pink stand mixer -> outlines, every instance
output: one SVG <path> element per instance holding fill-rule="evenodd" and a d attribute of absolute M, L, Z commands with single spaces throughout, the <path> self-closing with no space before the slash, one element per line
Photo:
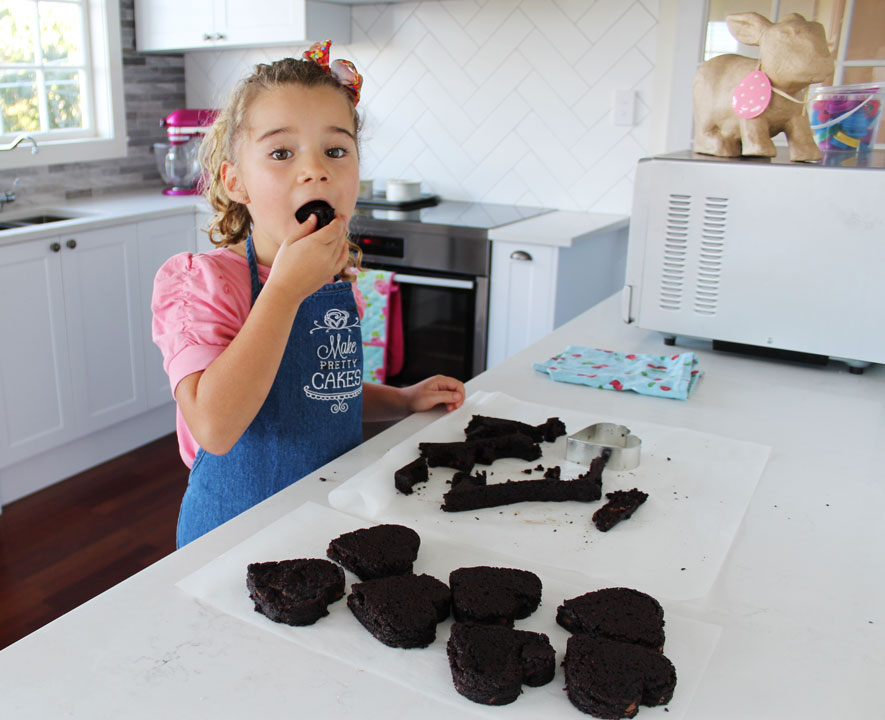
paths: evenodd
<path fill-rule="evenodd" d="M 201 192 L 200 182 L 200 169 L 197 154 L 198 149 L 203 136 L 216 117 L 218 111 L 206 109 L 180 109 L 172 112 L 161 121 L 161 125 L 166 128 L 169 143 L 155 143 L 153 147 L 158 169 L 163 179 L 170 186 L 163 190 L 164 194 L 171 195 L 197 194 Z"/>

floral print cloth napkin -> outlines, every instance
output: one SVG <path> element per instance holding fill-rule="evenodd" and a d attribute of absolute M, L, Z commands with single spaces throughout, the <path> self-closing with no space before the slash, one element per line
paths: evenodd
<path fill-rule="evenodd" d="M 629 354 L 578 346 L 568 346 L 565 350 L 546 361 L 533 363 L 533 369 L 549 374 L 554 381 L 567 382 L 586 385 L 603 389 L 630 390 L 643 394 L 686 400 L 702 372 L 697 369 L 698 360 L 693 351 L 671 355 Z"/>

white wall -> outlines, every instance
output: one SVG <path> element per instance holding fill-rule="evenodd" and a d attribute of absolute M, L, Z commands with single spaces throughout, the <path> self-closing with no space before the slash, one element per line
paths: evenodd
<path fill-rule="evenodd" d="M 361 107 L 365 117 L 361 176 L 381 180 L 391 177 L 423 178 L 425 189 L 450 199 L 522 204 L 572 210 L 629 213 L 632 202 L 634 168 L 638 158 L 651 154 L 651 106 L 654 96 L 659 9 L 658 0 L 435 0 L 352 7 L 352 44 L 332 47 L 332 56 L 352 59 L 365 77 Z M 191 52 L 185 56 L 187 106 L 217 107 L 235 83 L 257 63 L 303 52 L 304 46 L 284 48 Z M 610 120 L 613 90 L 633 89 L 637 94 L 635 127 L 617 127 Z"/>

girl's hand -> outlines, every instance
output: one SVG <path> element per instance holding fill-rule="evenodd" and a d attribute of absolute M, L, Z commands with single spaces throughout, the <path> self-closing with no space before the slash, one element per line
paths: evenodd
<path fill-rule="evenodd" d="M 298 233 L 281 244 L 272 264 L 268 282 L 278 289 L 286 289 L 291 295 L 292 301 L 299 303 L 305 298 L 318 290 L 344 268 L 347 263 L 348 253 L 346 220 L 340 214 L 328 225 L 316 231 L 317 220 L 315 215 L 311 214 L 306 221 L 299 226 Z"/>
<path fill-rule="evenodd" d="M 458 408 L 463 404 L 465 397 L 465 387 L 461 381 L 447 376 L 437 375 L 403 389 L 407 401 L 408 412 L 418 412 L 430 409 L 440 404 L 445 405 L 446 410 L 450 412 Z"/>

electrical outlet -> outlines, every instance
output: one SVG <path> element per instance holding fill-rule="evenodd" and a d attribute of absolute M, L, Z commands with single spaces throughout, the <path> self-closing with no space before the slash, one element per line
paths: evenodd
<path fill-rule="evenodd" d="M 635 91 L 631 90 L 614 90 L 612 96 L 612 121 L 615 126 L 633 126 L 635 123 Z"/>

